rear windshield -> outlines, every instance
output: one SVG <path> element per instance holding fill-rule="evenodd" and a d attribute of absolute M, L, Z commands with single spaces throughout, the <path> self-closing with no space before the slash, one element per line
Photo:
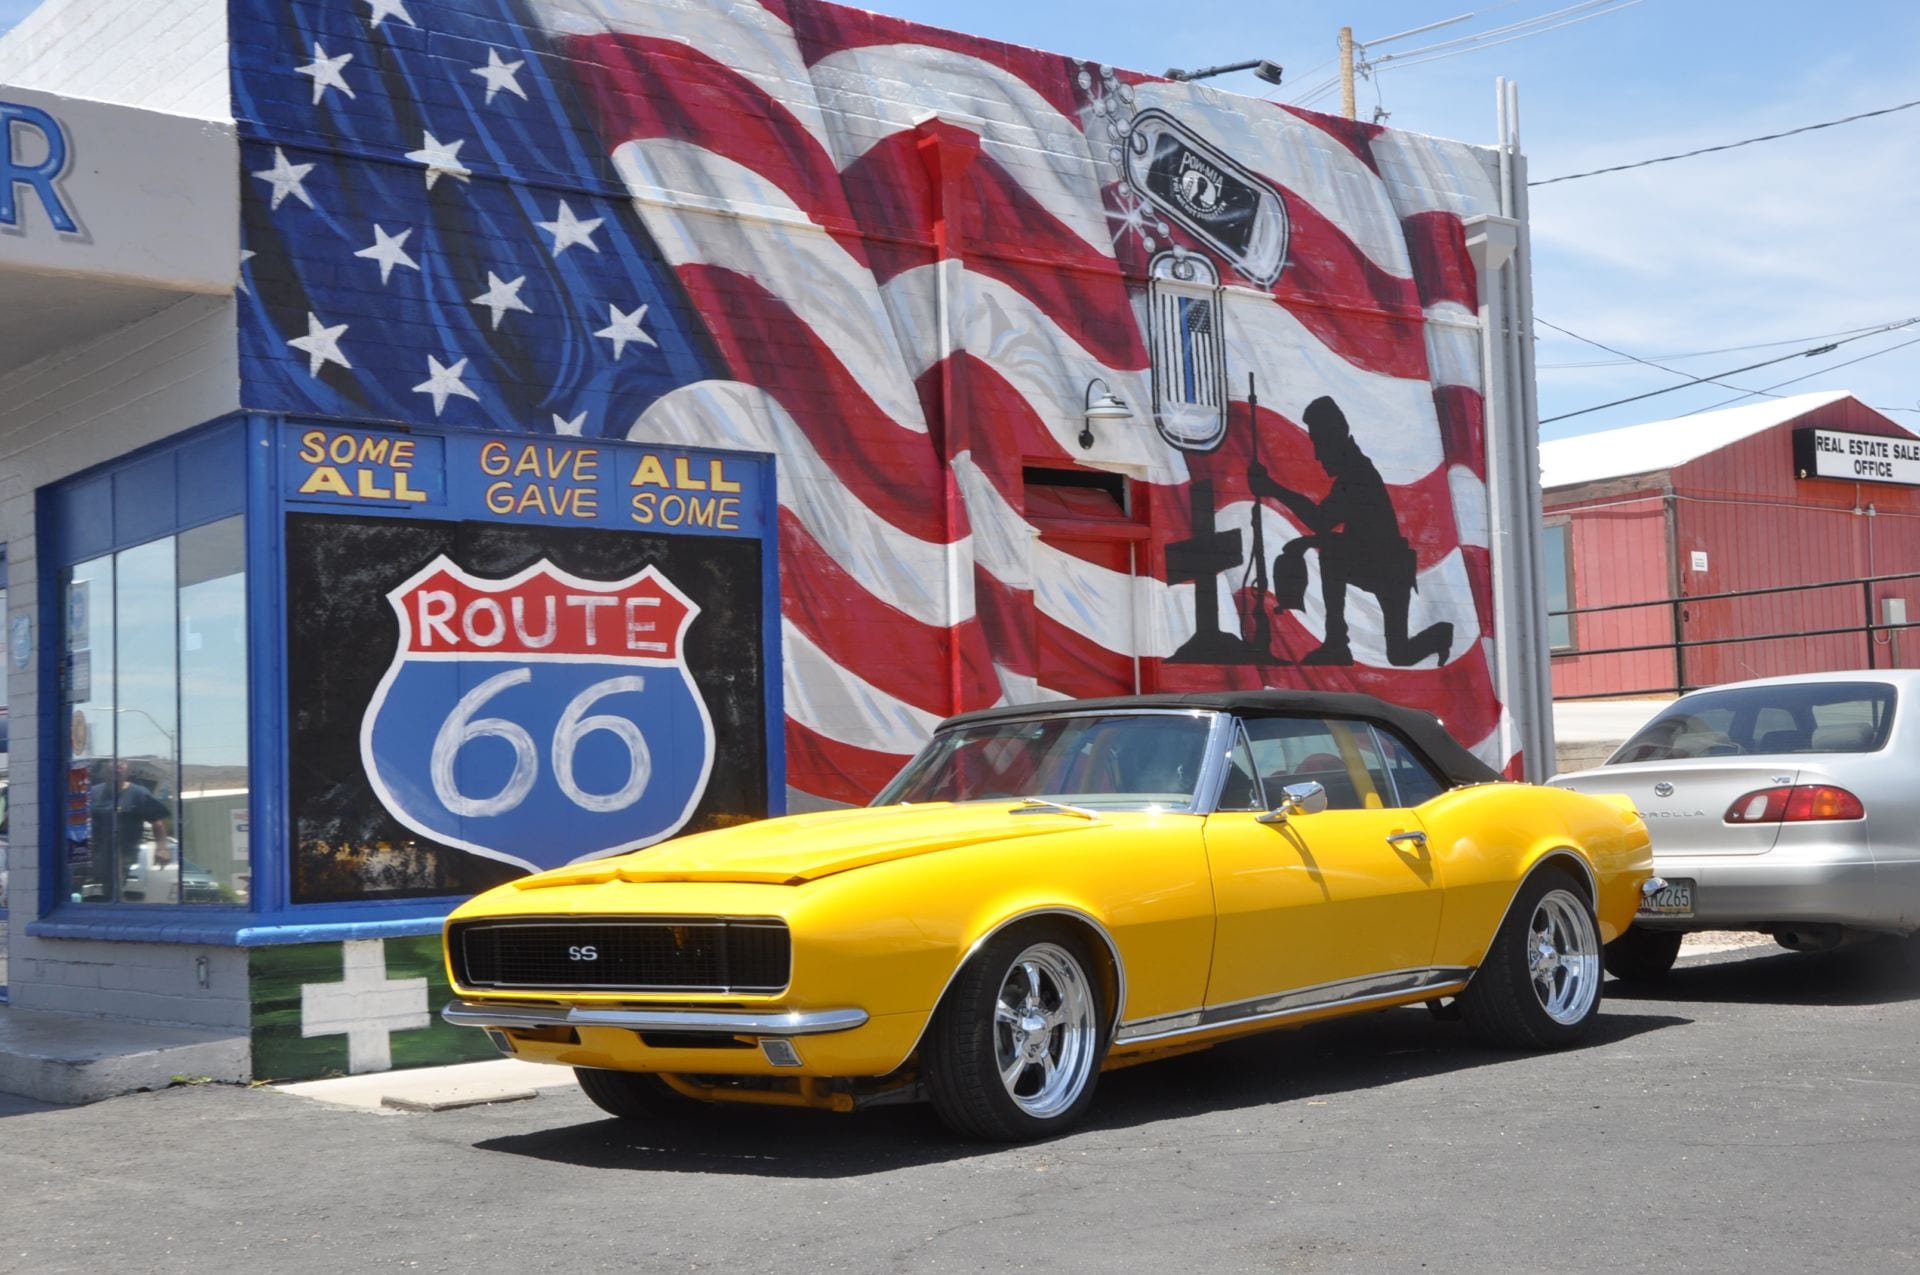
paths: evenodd
<path fill-rule="evenodd" d="M 1634 736 L 1610 758 L 1607 764 L 1727 756 L 1873 752 L 1886 745 L 1896 699 L 1895 688 L 1885 683 L 1819 682 L 1780 684 L 1698 692 L 1676 701 Z"/>

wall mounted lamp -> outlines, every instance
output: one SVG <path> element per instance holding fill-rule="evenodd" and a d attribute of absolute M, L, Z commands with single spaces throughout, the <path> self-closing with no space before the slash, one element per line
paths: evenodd
<path fill-rule="evenodd" d="M 1197 80 L 1236 71 L 1251 70 L 1260 79 L 1274 85 L 1281 85 L 1283 69 L 1279 64 L 1263 59 L 1255 59 L 1245 61 L 1187 71 L 1172 67 L 1165 72 L 1166 79 L 1182 82 Z"/>
<path fill-rule="evenodd" d="M 1126 403 L 1111 392 L 1103 378 L 1095 377 L 1088 382 L 1085 390 L 1083 406 L 1083 427 L 1078 437 L 1079 445 L 1084 449 L 1092 448 L 1095 438 L 1092 426 L 1094 421 L 1114 422 L 1132 420 L 1133 413 Z M 1096 399 L 1095 386 L 1101 387 L 1104 392 Z"/>

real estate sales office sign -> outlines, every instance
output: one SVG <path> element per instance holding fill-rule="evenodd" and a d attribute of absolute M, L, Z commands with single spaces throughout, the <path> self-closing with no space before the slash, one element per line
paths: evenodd
<path fill-rule="evenodd" d="M 1860 434 L 1807 427 L 1794 433 L 1796 477 L 1803 478 L 1830 478 L 1920 487 L 1920 441 L 1909 437 Z"/>

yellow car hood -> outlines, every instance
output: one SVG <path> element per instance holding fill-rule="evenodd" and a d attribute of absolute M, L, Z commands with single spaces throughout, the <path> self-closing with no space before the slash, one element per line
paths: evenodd
<path fill-rule="evenodd" d="M 840 810 L 778 818 L 688 836 L 620 856 L 562 868 L 515 881 L 513 885 L 522 890 L 611 882 L 716 882 L 796 885 L 864 866 L 984 843 L 1107 826 L 1114 817 L 1103 814 L 1096 820 L 1085 815 L 998 802 L 922 804 Z"/>

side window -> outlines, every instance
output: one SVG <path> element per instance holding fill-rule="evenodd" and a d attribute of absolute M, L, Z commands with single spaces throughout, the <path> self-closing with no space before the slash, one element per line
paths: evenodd
<path fill-rule="evenodd" d="M 1229 756 L 1228 769 L 1217 807 L 1221 811 L 1262 811 L 1270 808 L 1264 798 L 1250 745 L 1244 727 L 1237 732 L 1235 745 Z"/>
<path fill-rule="evenodd" d="M 1329 809 L 1362 809 L 1378 805 L 1379 797 L 1372 783 L 1361 784 L 1345 759 L 1353 751 L 1350 726 L 1314 718 L 1251 718 L 1245 725 L 1257 772 L 1267 793 L 1276 793 L 1287 784 L 1318 781 L 1325 790 Z M 1344 749 L 1339 734 L 1347 734 L 1348 744 Z M 1361 769 L 1358 779 L 1370 777 Z"/>
<path fill-rule="evenodd" d="M 1389 731 L 1376 728 L 1375 734 L 1395 786 L 1398 805 L 1405 807 L 1417 806 L 1446 790 L 1447 784 L 1399 738 Z"/>

